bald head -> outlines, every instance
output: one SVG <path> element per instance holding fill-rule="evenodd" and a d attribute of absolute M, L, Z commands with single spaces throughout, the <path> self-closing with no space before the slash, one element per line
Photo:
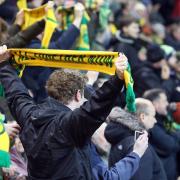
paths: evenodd
<path fill-rule="evenodd" d="M 152 128 L 156 122 L 155 115 L 155 109 L 151 101 L 148 100 L 143 98 L 136 98 L 135 102 L 137 111 L 136 113 L 140 120 L 144 125 L 147 130 Z"/>
<path fill-rule="evenodd" d="M 137 112 L 136 111 L 137 115 L 138 115 L 142 113 L 148 114 L 149 110 L 150 109 L 154 109 L 155 110 L 153 105 L 151 101 L 143 98 L 136 98 L 135 101 Z"/>

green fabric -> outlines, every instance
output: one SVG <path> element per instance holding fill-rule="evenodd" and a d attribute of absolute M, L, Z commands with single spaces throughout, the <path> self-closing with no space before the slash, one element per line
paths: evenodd
<path fill-rule="evenodd" d="M 1 83 L 0 84 L 0 97 L 4 97 L 5 96 L 4 93 L 4 89 Z"/>
<path fill-rule="evenodd" d="M 132 87 L 129 83 L 128 86 L 126 90 L 126 105 L 129 112 L 136 112 L 135 99 L 135 95 Z"/>
<path fill-rule="evenodd" d="M 108 19 L 111 12 L 110 8 L 109 7 L 109 0 L 105 0 L 103 5 L 100 7 L 99 12 L 99 23 L 101 28 L 103 29 L 107 28 L 108 24 Z"/>
<path fill-rule="evenodd" d="M 88 12 L 84 12 L 84 14 L 81 22 L 80 31 L 80 35 L 76 42 L 74 50 L 90 50 L 89 40 L 88 31 L 88 23 L 90 19 L 87 13 Z M 58 11 L 62 13 L 62 23 L 61 21 L 60 25 L 62 29 L 63 30 L 67 30 L 68 28 L 72 23 L 74 19 L 74 9 L 72 8 L 67 8 L 64 6 L 59 6 L 58 9 Z"/>
<path fill-rule="evenodd" d="M 129 62 L 128 64 L 128 68 L 126 69 L 128 73 L 130 78 L 130 82 L 128 82 L 126 89 L 126 105 L 129 112 L 136 112 L 135 99 L 135 94 L 133 88 L 134 81 L 133 80 L 131 73 L 131 68 Z"/>
<path fill-rule="evenodd" d="M 175 53 L 175 49 L 173 47 L 166 45 L 162 45 L 160 46 L 164 51 L 166 55 L 167 55 Z"/>
<path fill-rule="evenodd" d="M 178 123 L 173 122 L 172 125 L 174 128 L 174 129 L 179 130 L 180 130 L 180 124 L 176 124 Z"/>
<path fill-rule="evenodd" d="M 99 8 L 99 20 L 100 28 L 104 29 L 107 28 L 109 16 L 111 12 L 111 11 L 109 7 L 109 0 L 104 0 L 104 2 Z M 85 3 L 86 8 L 89 9 L 97 9 L 97 1 L 99 0 L 86 0 Z"/>
<path fill-rule="evenodd" d="M 4 151 L 0 150 L 0 167 L 9 167 L 10 165 L 10 157 L 9 153 Z"/>
<path fill-rule="evenodd" d="M 89 38 L 88 31 L 88 25 L 87 27 L 89 20 L 89 16 L 86 14 L 85 14 L 82 19 L 81 24 L 80 32 L 80 36 L 77 41 L 76 44 L 76 48 L 74 49 L 79 50 L 90 50 Z"/>

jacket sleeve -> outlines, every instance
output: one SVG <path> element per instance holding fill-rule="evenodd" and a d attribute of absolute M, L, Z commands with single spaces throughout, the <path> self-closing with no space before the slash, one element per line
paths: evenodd
<path fill-rule="evenodd" d="M 129 180 L 134 174 L 138 168 L 139 167 L 140 157 L 135 153 L 133 152 L 129 154 L 124 158 L 118 161 L 114 166 L 109 169 L 108 168 L 106 164 L 102 161 L 95 166 L 94 166 L 92 170 L 93 172 L 93 178 L 96 180 L 102 179 L 105 180 L 110 180 L 114 179 L 119 180 Z"/>
<path fill-rule="evenodd" d="M 76 40 L 80 33 L 79 29 L 75 26 L 72 24 L 73 25 L 69 26 L 69 28 L 64 32 L 63 33 L 56 41 L 50 43 L 49 45 L 49 49 L 71 49 L 72 47 L 72 46 Z"/>
<path fill-rule="evenodd" d="M 14 36 L 9 39 L 5 44 L 6 44 L 8 48 L 19 48 L 24 47 L 34 38 L 44 30 L 45 22 L 46 21 L 42 20 L 35 23 L 26 29 L 27 30 L 21 31 Z"/>
<path fill-rule="evenodd" d="M 21 29 L 21 27 L 19 25 L 15 24 L 14 24 L 8 29 L 8 33 L 10 37 L 11 37 L 17 34 Z"/>
<path fill-rule="evenodd" d="M 17 74 L 14 68 L 6 62 L 5 61 L 6 65 L 1 64 L 0 69 L 0 79 L 3 86 L 5 90 L 5 96 L 10 109 L 12 114 L 15 118 L 22 129 L 23 127 L 25 122 L 29 117 L 30 116 L 32 111 L 36 108 L 36 105 L 34 103 L 32 98 L 29 94 L 27 90 L 21 81 L 20 78 L 18 78 Z"/>
<path fill-rule="evenodd" d="M 109 81 L 105 82 L 102 87 L 95 91 L 89 100 L 84 103 L 81 107 L 73 111 L 68 113 L 64 116 L 62 121 L 60 120 L 61 124 L 63 132 L 68 136 L 74 141 L 76 145 L 84 145 L 85 141 L 92 136 L 92 135 L 95 131 L 106 119 L 112 109 L 112 108 L 117 97 L 123 86 L 123 81 L 122 81 L 116 76 L 112 76 Z M 59 117 L 59 119 L 63 118 Z"/>
<path fill-rule="evenodd" d="M 174 152 L 174 153 L 179 151 L 180 149 L 180 144 L 178 140 L 174 137 L 169 134 L 164 130 L 162 130 L 162 129 L 157 126 L 159 125 L 155 125 L 153 129 L 151 131 L 151 140 L 153 145 L 154 143 L 156 150 L 157 148 L 158 153 L 159 153 L 166 156 L 167 155 L 168 155 Z"/>

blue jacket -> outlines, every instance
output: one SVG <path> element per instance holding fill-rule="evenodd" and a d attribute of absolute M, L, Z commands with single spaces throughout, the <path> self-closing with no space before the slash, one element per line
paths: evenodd
<path fill-rule="evenodd" d="M 72 25 L 74 24 L 70 25 L 68 29 L 65 31 L 64 32 L 56 30 L 51 39 L 51 41 L 48 47 L 48 49 L 71 49 L 72 47 L 72 46 L 76 40 L 80 33 L 79 29 L 74 25 Z M 41 48 L 41 41 L 39 39 L 36 39 L 32 40 L 30 44 L 26 47 L 29 48 Z"/>
<path fill-rule="evenodd" d="M 129 154 L 124 158 L 117 162 L 114 166 L 109 169 L 107 165 L 100 157 L 97 152 L 95 147 L 92 143 L 91 146 L 91 154 L 90 159 L 93 175 L 93 180 L 97 180 L 101 179 L 106 180 L 129 180 L 134 174 L 138 168 L 139 166 L 140 158 L 136 153 L 132 152 Z"/>

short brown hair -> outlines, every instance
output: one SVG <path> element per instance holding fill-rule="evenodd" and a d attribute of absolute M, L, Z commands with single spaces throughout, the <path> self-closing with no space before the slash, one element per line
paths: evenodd
<path fill-rule="evenodd" d="M 60 69 L 55 71 L 50 75 L 50 76 L 46 84 L 46 88 L 49 96 L 50 96 L 56 99 L 56 100 L 60 101 L 64 104 L 68 104 L 73 98 L 79 89 L 82 93 L 87 80 L 86 76 L 79 72 L 75 70 Z"/>

